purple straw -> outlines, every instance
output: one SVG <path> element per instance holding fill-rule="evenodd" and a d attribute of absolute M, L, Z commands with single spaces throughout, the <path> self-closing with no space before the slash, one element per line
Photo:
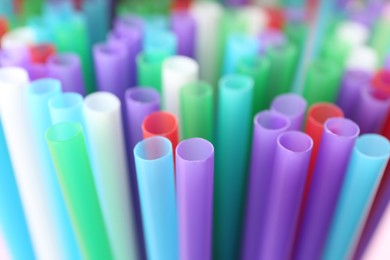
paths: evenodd
<path fill-rule="evenodd" d="M 28 69 L 29 77 L 31 81 L 40 79 L 48 77 L 48 72 L 47 68 L 45 64 L 37 63 L 31 63 Z"/>
<path fill-rule="evenodd" d="M 386 70 L 390 70 L 390 55 L 388 55 L 385 61 L 384 65 L 384 69 Z"/>
<path fill-rule="evenodd" d="M 384 93 L 378 90 L 371 87 L 366 86 L 360 90 L 360 93 L 357 101 L 355 105 L 354 111 L 351 119 L 355 121 L 359 126 L 362 134 L 367 133 L 378 133 L 382 128 L 387 116 L 389 110 L 390 104 L 390 97 Z"/>
<path fill-rule="evenodd" d="M 324 125 L 324 130 L 320 146 L 316 164 L 306 206 L 303 212 L 303 219 L 301 227 L 297 236 L 298 240 L 296 245 L 294 259 L 306 260 L 321 259 L 322 252 L 339 194 L 352 149 L 359 134 L 359 129 L 358 125 L 349 119 L 341 118 L 329 118 Z"/>
<path fill-rule="evenodd" d="M 136 86 L 137 82 L 137 72 L 136 59 L 137 55 L 141 52 L 142 48 L 142 38 L 143 40 L 142 25 L 138 22 L 130 22 L 133 20 L 127 21 L 130 23 L 127 24 L 125 19 L 117 20 L 117 26 L 109 35 L 109 42 L 118 43 L 123 43 L 127 47 L 128 55 L 127 61 L 129 66 L 127 68 L 129 72 L 130 84 L 128 87 Z"/>
<path fill-rule="evenodd" d="M 28 49 L 24 47 L 20 47 L 16 48 L 0 49 L 0 67 L 21 67 L 27 69 L 29 68 L 30 59 L 28 51 Z"/>
<path fill-rule="evenodd" d="M 243 6 L 249 3 L 249 0 L 224 0 L 224 4 L 228 5 L 229 6 L 236 7 Z"/>
<path fill-rule="evenodd" d="M 362 88 L 366 86 L 372 78 L 371 74 L 365 71 L 355 70 L 347 70 L 344 74 L 340 89 L 339 95 L 338 97 L 337 104 L 343 111 L 346 118 L 351 118 L 353 112 L 356 108 L 356 103 L 359 98 L 359 94 Z"/>
<path fill-rule="evenodd" d="M 256 259 L 259 253 L 259 247 L 264 226 L 264 222 L 267 204 L 269 200 L 269 186 L 271 179 L 273 167 L 274 155 L 277 145 L 277 138 L 279 134 L 285 131 L 291 126 L 288 118 L 279 113 L 271 111 L 262 111 L 257 114 L 254 119 L 254 123 L 252 147 L 252 153 L 249 177 L 247 199 L 242 248 L 241 249 L 241 258 L 247 260 Z"/>
<path fill-rule="evenodd" d="M 47 61 L 48 76 L 57 79 L 61 82 L 63 91 L 66 92 L 74 92 L 78 93 L 83 96 L 86 94 L 84 84 L 81 67 L 80 57 L 76 54 L 70 53 L 62 53 L 60 54 L 56 54 L 50 57 Z"/>
<path fill-rule="evenodd" d="M 207 140 L 200 138 L 193 138 L 180 142 L 176 149 L 176 185 L 178 209 L 179 235 L 179 245 L 180 259 L 193 260 L 207 260 L 211 259 L 212 230 L 213 202 L 214 166 L 214 149 L 212 144 Z"/>
<path fill-rule="evenodd" d="M 259 37 L 260 45 L 260 54 L 264 54 L 268 51 L 267 50 L 275 46 L 281 46 L 285 44 L 286 43 L 286 39 L 283 33 L 277 30 L 273 29 L 269 29 L 267 30 L 262 32 Z"/>
<path fill-rule="evenodd" d="M 270 110 L 278 112 L 284 115 L 290 119 L 290 126 L 288 130 L 296 130 L 298 131 L 302 129 L 303 120 L 304 120 L 307 103 L 305 99 L 299 95 L 295 94 L 289 93 L 287 94 L 283 94 L 278 96 L 272 101 Z"/>
<path fill-rule="evenodd" d="M 122 44 L 116 44 L 112 43 L 101 43 L 94 45 L 93 50 L 96 75 L 98 87 L 98 90 L 102 91 L 106 91 L 116 95 L 122 102 L 124 99 L 124 94 L 126 89 L 130 87 L 130 79 L 128 69 L 128 52 L 126 47 Z"/>
<path fill-rule="evenodd" d="M 196 29 L 195 20 L 191 14 L 187 12 L 181 11 L 177 11 L 172 14 L 171 21 L 172 31 L 175 33 L 178 40 L 177 54 L 180 55 L 187 56 L 193 58 L 194 56 L 194 49 L 195 37 Z"/>
<path fill-rule="evenodd" d="M 288 259 L 292 246 L 300 208 L 307 172 L 313 145 L 313 141 L 310 136 L 304 133 L 296 131 L 288 131 L 279 135 L 275 154 L 274 168 L 272 175 L 272 182 L 269 197 L 271 201 L 268 205 L 263 242 L 260 246 L 260 250 L 261 254 L 258 259 Z"/>

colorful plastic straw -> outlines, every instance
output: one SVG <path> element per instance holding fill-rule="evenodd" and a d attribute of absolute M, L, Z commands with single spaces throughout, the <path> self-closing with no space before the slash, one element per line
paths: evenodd
<path fill-rule="evenodd" d="M 9 153 L 7 147 L 2 125 L 0 120 L 0 167 L 1 171 L 0 178 L 0 229 L 2 229 L 2 233 L 4 238 L 7 243 L 9 250 L 8 250 L 13 259 L 34 259 L 34 254 L 22 206 L 21 201 L 16 182 Z"/>
<path fill-rule="evenodd" d="M 172 13 L 171 20 L 171 24 L 172 30 L 176 35 L 178 41 L 177 52 L 178 55 L 186 56 L 194 58 L 195 46 L 196 29 L 195 20 L 193 16 L 189 13 L 185 11 L 177 11 Z"/>
<path fill-rule="evenodd" d="M 143 137 L 146 138 L 154 136 L 162 136 L 167 138 L 171 142 L 173 150 L 175 150 L 177 145 L 179 141 L 178 130 L 178 124 L 177 119 L 175 115 L 171 113 L 162 111 L 158 111 L 150 114 L 144 118 L 142 125 Z"/>
<path fill-rule="evenodd" d="M 152 53 L 159 52 L 166 53 L 170 55 L 174 55 L 177 54 L 177 40 L 176 36 L 173 32 L 166 30 L 168 29 L 163 29 L 153 28 L 149 33 L 145 33 L 143 44 L 143 51 L 147 53 Z"/>
<path fill-rule="evenodd" d="M 105 0 L 82 0 L 82 10 L 85 15 L 85 17 L 90 46 L 91 46 L 97 43 L 105 40 L 107 32 L 110 26 L 109 13 L 110 12 L 109 7 L 109 1 Z"/>
<path fill-rule="evenodd" d="M 374 76 L 374 77 L 372 81 L 372 86 L 380 91 L 385 93 L 390 96 L 390 70 L 379 70 Z"/>
<path fill-rule="evenodd" d="M 197 32 L 195 46 L 195 57 L 199 64 L 200 72 L 200 79 L 210 83 L 211 85 L 216 87 L 218 82 L 218 67 L 219 62 L 218 53 L 219 41 L 218 37 L 220 24 L 223 12 L 222 7 L 219 3 L 206 1 L 194 2 L 190 10 L 191 13 L 195 19 Z M 213 92 L 217 94 L 217 91 Z"/>
<path fill-rule="evenodd" d="M 30 83 L 27 88 L 27 99 L 29 115 L 32 119 L 31 129 L 30 130 L 32 136 L 35 140 L 36 145 L 35 149 L 39 156 L 39 160 L 38 163 L 42 165 L 42 171 L 38 174 L 42 175 L 44 188 L 45 188 L 49 195 L 49 205 L 53 212 L 55 217 L 54 222 L 61 235 L 60 239 L 66 251 L 65 258 L 79 258 L 79 252 L 71 225 L 68 213 L 66 210 L 65 202 L 61 192 L 55 172 L 54 166 L 50 156 L 50 153 L 45 140 L 45 130 L 52 125 L 49 109 L 48 102 L 51 98 L 60 94 L 61 90 L 60 82 L 58 80 L 50 79 L 41 79 Z"/>
<path fill-rule="evenodd" d="M 190 83 L 183 86 L 180 91 L 180 106 L 181 112 L 182 134 L 182 138 L 185 139 L 197 137 L 203 138 L 211 142 L 213 141 L 214 121 L 214 105 L 213 90 L 210 84 L 203 82 L 197 82 L 193 83 Z"/>
<path fill-rule="evenodd" d="M 235 72 L 241 74 L 246 75 L 253 78 L 254 82 L 253 100 L 252 117 L 254 117 L 258 112 L 263 110 L 267 108 L 267 104 L 271 103 L 267 96 L 267 83 L 269 74 L 270 64 L 269 59 L 265 56 L 260 57 L 256 56 L 254 57 L 244 57 L 238 61 Z"/>
<path fill-rule="evenodd" d="M 3 67 L 19 67 L 23 68 L 27 70 L 29 69 L 30 63 L 28 52 L 28 48 L 24 47 L 14 47 L 16 48 L 1 49 L 0 52 L 0 66 Z"/>
<path fill-rule="evenodd" d="M 133 214 L 132 199 L 129 186 L 128 169 L 125 152 L 125 145 L 123 131 L 120 100 L 114 95 L 108 92 L 96 92 L 87 96 L 84 101 L 84 111 L 90 155 L 96 187 L 112 250 L 115 257 L 119 259 L 136 259 L 138 256 Z M 110 128 L 106 128 L 109 124 Z"/>
<path fill-rule="evenodd" d="M 20 68 L 12 67 L 0 68 L 0 92 L 1 116 L 4 132 L 6 138 L 14 172 L 22 202 L 23 207 L 32 241 L 35 253 L 37 258 L 50 260 L 55 259 L 65 259 L 69 252 L 66 252 L 66 245 L 62 239 L 62 236 L 55 221 L 55 209 L 50 206 L 51 195 L 45 185 L 45 179 L 42 174 L 45 170 L 44 165 L 40 164 L 40 160 L 37 141 L 32 131 L 32 123 L 30 120 L 26 97 L 28 78 L 26 71 Z"/>
<path fill-rule="evenodd" d="M 263 235 L 264 239 L 260 245 L 260 254 L 259 259 L 287 259 L 291 252 L 296 227 L 306 178 L 306 174 L 308 167 L 313 144 L 312 139 L 307 134 L 296 131 L 289 131 L 280 134 L 277 140 L 277 145 L 274 157 L 274 166 L 271 177 L 268 208 L 265 213 L 266 215 Z"/>
<path fill-rule="evenodd" d="M 76 54 L 70 53 L 61 53 L 49 57 L 46 64 L 48 72 L 48 77 L 58 79 L 61 83 L 62 88 L 64 92 L 76 92 L 82 95 L 86 94 L 82 72 L 80 58 Z"/>
<path fill-rule="evenodd" d="M 52 44 L 48 44 L 42 43 L 44 44 L 38 44 L 31 47 L 30 47 L 29 51 L 30 57 L 31 62 L 34 63 L 45 64 L 47 60 L 50 56 L 54 55 L 56 51 L 54 46 Z"/>
<path fill-rule="evenodd" d="M 137 57 L 138 85 L 141 86 L 147 86 L 152 87 L 162 94 L 162 66 L 165 59 L 171 54 L 162 52 L 156 51 L 158 52 L 148 52 L 150 53 L 141 52 Z"/>
<path fill-rule="evenodd" d="M 179 245 L 180 259 L 196 260 L 201 259 L 207 260 L 212 258 L 212 227 L 213 205 L 214 173 L 214 146 L 208 141 L 201 138 L 192 138 L 181 142 L 177 147 L 176 152 L 176 183 L 179 230 Z"/>
<path fill-rule="evenodd" d="M 0 230 L 0 258 L 4 260 L 11 260 L 11 254 L 5 239 L 2 233 L 1 228 Z"/>
<path fill-rule="evenodd" d="M 324 251 L 323 259 L 345 259 L 352 256 L 351 254 L 356 244 L 369 210 L 390 154 L 390 145 L 388 140 L 380 135 L 372 134 L 366 134 L 357 139 L 347 171 L 345 179 L 340 195 L 330 231 Z"/>
<path fill-rule="evenodd" d="M 306 110 L 307 104 L 306 100 L 299 95 L 290 93 L 291 94 L 285 94 L 277 96 L 272 102 L 271 105 L 270 110 L 281 113 L 290 119 L 290 125 L 289 130 L 294 130 L 301 131 Z"/>
<path fill-rule="evenodd" d="M 365 71 L 359 70 L 345 70 L 343 78 L 341 84 L 340 89 L 337 100 L 337 105 L 344 111 L 345 117 L 350 118 L 353 114 L 356 108 L 356 103 L 358 100 L 362 89 L 368 86 L 372 77 L 371 73 Z"/>
<path fill-rule="evenodd" d="M 273 111 L 264 111 L 258 113 L 254 119 L 254 122 L 251 159 L 250 166 L 250 172 L 248 178 L 248 184 L 246 202 L 246 206 L 241 253 L 242 260 L 249 260 L 258 257 L 259 253 L 259 246 L 262 240 L 266 214 L 267 205 L 270 201 L 269 196 L 268 198 L 274 162 L 274 157 L 277 146 L 277 138 L 279 134 L 287 130 L 290 126 L 289 119 L 281 114 Z"/>
<path fill-rule="evenodd" d="M 140 195 L 143 222 L 146 244 L 147 257 L 150 259 L 175 260 L 179 259 L 177 217 L 174 178 L 174 170 L 172 148 L 170 141 L 164 137 L 159 136 L 155 136 L 146 139 L 138 143 L 134 149 L 134 154 L 137 172 L 137 177 Z"/>
<path fill-rule="evenodd" d="M 32 28 L 26 27 L 20 27 L 16 29 L 9 31 L 6 34 L 5 33 L 1 39 L 1 45 L 3 49 L 13 48 L 20 47 L 27 47 L 33 45 L 36 41 L 35 34 Z"/>
<path fill-rule="evenodd" d="M 274 48 L 278 46 L 282 46 L 286 43 L 286 39 L 284 35 L 281 31 L 273 29 L 269 29 L 262 32 L 259 37 L 260 44 L 260 52 L 261 54 L 265 54 L 272 48 Z"/>
<path fill-rule="evenodd" d="M 370 39 L 370 44 L 377 52 L 382 62 L 387 52 L 388 52 L 390 39 L 390 21 L 389 17 L 390 11 L 390 6 L 388 3 L 385 8 L 383 8 L 382 12 L 374 27 L 372 34 L 371 41 Z"/>
<path fill-rule="evenodd" d="M 332 61 L 320 60 L 316 60 L 309 66 L 303 91 L 303 96 L 307 101 L 309 106 L 315 103 L 320 102 L 335 102 L 339 91 L 339 86 L 341 75 L 341 71 L 337 64 Z"/>
<path fill-rule="evenodd" d="M 217 259 L 234 259 L 238 257 L 243 205 L 245 197 L 245 185 L 249 150 L 251 111 L 252 113 L 253 87 L 254 83 L 252 79 L 246 76 L 236 75 L 228 75 L 221 78 L 219 86 L 219 98 L 215 141 L 217 153 L 216 154 L 216 160 L 214 214 L 214 257 Z"/>
<path fill-rule="evenodd" d="M 359 96 L 354 110 L 351 117 L 359 126 L 362 133 L 377 133 L 381 130 L 384 125 L 390 106 L 390 96 L 378 89 L 366 86 L 360 90 Z"/>
<path fill-rule="evenodd" d="M 86 129 L 85 126 L 83 111 L 83 98 L 80 94 L 76 93 L 68 92 L 70 93 L 61 93 L 51 98 L 48 102 L 49 110 L 52 123 L 53 124 L 61 122 L 76 122 L 80 123 L 83 127 L 83 129 Z"/>
<path fill-rule="evenodd" d="M 101 91 L 106 91 L 111 93 L 115 95 L 122 100 L 124 97 L 125 90 L 130 87 L 130 78 L 128 70 L 129 59 L 129 55 L 128 51 L 123 43 L 105 43 L 101 44 L 98 44 L 94 46 L 93 50 L 95 62 L 94 61 L 97 78 L 98 89 Z"/>
<path fill-rule="evenodd" d="M 377 69 L 378 65 L 378 55 L 375 50 L 371 47 L 362 45 L 364 46 L 359 46 L 352 49 L 352 50 L 348 56 L 346 62 L 346 70 L 360 70 L 364 72 L 370 73 L 374 73 Z"/>
<path fill-rule="evenodd" d="M 294 258 L 301 259 L 319 259 L 321 255 L 331 222 L 348 163 L 356 139 L 359 134 L 359 127 L 352 120 L 341 118 L 330 118 L 325 123 L 320 147 L 307 201 L 303 213 L 302 225 L 297 236 L 298 240 L 296 245 Z"/>
<path fill-rule="evenodd" d="M 85 143 L 82 127 L 79 123 L 71 122 L 62 122 L 51 126 L 46 132 L 46 138 L 56 169 L 57 175 L 66 204 L 80 248 L 83 258 L 88 259 L 97 259 L 101 258 L 108 259 L 112 259 L 113 257 L 105 227 L 103 218 L 93 178 L 93 175 Z"/>
<path fill-rule="evenodd" d="M 185 84 L 194 82 L 198 80 L 199 67 L 196 61 L 192 59 L 185 56 L 175 56 L 168 58 L 164 61 L 162 71 L 162 92 L 163 106 L 165 110 L 175 114 L 177 118 L 180 118 L 180 90 Z"/>

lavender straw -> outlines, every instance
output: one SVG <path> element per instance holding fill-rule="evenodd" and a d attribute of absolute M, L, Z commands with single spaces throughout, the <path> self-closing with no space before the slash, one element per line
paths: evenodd
<path fill-rule="evenodd" d="M 178 42 L 177 50 L 177 54 L 194 58 L 194 51 L 195 45 L 194 47 L 196 33 L 195 20 L 191 14 L 187 12 L 181 11 L 177 11 L 173 13 L 171 23 L 172 30 L 176 35 Z"/>
<path fill-rule="evenodd" d="M 372 76 L 371 74 L 365 71 L 355 70 L 347 70 L 344 74 L 341 85 L 339 95 L 337 101 L 337 105 L 342 109 L 344 113 L 346 118 L 351 118 L 353 112 L 356 108 L 356 103 L 359 98 L 359 94 L 362 88 L 366 86 L 369 82 Z"/>
<path fill-rule="evenodd" d="M 49 58 L 46 64 L 48 71 L 48 76 L 52 78 L 58 79 L 61 83 L 63 91 L 66 92 L 74 92 L 78 93 L 83 96 L 86 94 L 81 67 L 80 57 L 76 54 L 70 53 L 62 53 L 60 54 L 56 54 L 50 57 Z"/>
<path fill-rule="evenodd" d="M 278 96 L 272 101 L 271 106 L 271 111 L 275 111 L 280 113 L 284 115 L 290 119 L 290 125 L 289 130 L 297 130 L 297 131 L 301 130 L 306 110 L 307 104 L 306 100 L 302 96 L 291 93 L 283 94 Z"/>
<path fill-rule="evenodd" d="M 329 228 L 337 201 L 340 190 L 352 150 L 359 133 L 359 129 L 358 125 L 349 119 L 341 118 L 329 118 L 324 125 L 324 130 L 311 185 L 306 206 L 303 213 L 303 219 L 301 228 L 298 234 L 298 240 L 296 245 L 294 259 L 307 260 L 320 259 Z"/>
<path fill-rule="evenodd" d="M 264 222 L 266 210 L 266 205 L 268 201 L 269 187 L 271 179 L 273 167 L 274 156 L 277 145 L 277 138 L 279 134 L 287 130 L 290 126 L 289 119 L 279 113 L 272 111 L 264 111 L 258 113 L 254 119 L 254 123 L 252 147 L 252 154 L 248 184 L 244 227 L 243 240 L 241 251 L 241 258 L 245 260 L 255 259 L 259 253 L 259 247 L 264 227 Z"/>
<path fill-rule="evenodd" d="M 300 208 L 305 182 L 313 144 L 311 137 L 304 133 L 296 131 L 288 131 L 279 135 L 277 142 L 272 179 L 269 197 L 271 201 L 268 204 L 267 214 L 265 222 L 264 236 L 261 246 L 259 259 L 288 259 L 292 246 Z"/>
<path fill-rule="evenodd" d="M 201 138 L 192 138 L 181 142 L 176 149 L 176 183 L 179 229 L 179 245 L 180 259 L 193 260 L 207 260 L 211 259 L 212 230 L 213 202 L 214 168 L 214 146 L 208 141 Z"/>

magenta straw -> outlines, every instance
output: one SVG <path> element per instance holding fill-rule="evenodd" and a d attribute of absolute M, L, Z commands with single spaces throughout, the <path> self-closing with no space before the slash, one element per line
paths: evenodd
<path fill-rule="evenodd" d="M 356 103 L 359 98 L 359 94 L 362 88 L 366 87 L 371 79 L 372 75 L 366 71 L 354 70 L 347 70 L 344 74 L 341 85 L 339 95 L 337 101 L 337 105 L 343 110 L 345 117 L 350 118 L 356 108 Z"/>
<path fill-rule="evenodd" d="M 389 70 L 390 70 L 390 55 L 388 55 L 385 61 L 384 65 L 384 69 Z"/>
<path fill-rule="evenodd" d="M 292 246 L 300 208 L 307 172 L 313 145 L 313 141 L 310 136 L 304 133 L 296 131 L 288 131 L 279 135 L 275 154 L 274 167 L 272 175 L 272 182 L 269 195 L 270 201 L 268 205 L 263 236 L 264 238 L 260 247 L 260 255 L 258 259 L 288 259 Z"/>
<path fill-rule="evenodd" d="M 187 12 L 183 11 L 177 11 L 173 13 L 171 23 L 172 30 L 176 36 L 178 40 L 177 53 L 179 55 L 187 56 L 193 58 L 194 56 L 194 47 L 196 32 L 195 20 L 191 14 Z"/>
<path fill-rule="evenodd" d="M 45 78 L 48 77 L 48 72 L 47 68 L 45 64 L 37 63 L 31 63 L 28 68 L 29 76 L 30 80 L 32 81 Z"/>
<path fill-rule="evenodd" d="M 358 125 L 349 119 L 341 118 L 329 118 L 324 125 L 324 130 L 317 158 L 317 162 L 315 168 L 306 206 L 303 212 L 303 219 L 301 227 L 298 234 L 298 240 L 296 245 L 294 259 L 306 260 L 321 259 L 322 252 L 339 194 L 351 153 L 352 149 L 359 134 L 359 129 Z"/>
<path fill-rule="evenodd" d="M 384 124 L 389 110 L 390 104 L 390 96 L 389 96 L 377 89 L 367 86 L 361 89 L 359 95 L 357 102 L 355 104 L 354 110 L 351 119 L 355 121 L 359 126 L 362 134 L 365 133 L 378 133 L 382 128 Z"/>
<path fill-rule="evenodd" d="M 179 245 L 180 259 L 193 260 L 207 260 L 211 259 L 212 230 L 213 202 L 214 168 L 214 146 L 208 141 L 201 138 L 193 138 L 180 142 L 176 149 L 176 186 L 178 209 L 179 233 Z"/>
<path fill-rule="evenodd" d="M 296 130 L 298 131 L 302 129 L 303 122 L 305 115 L 307 104 L 306 100 L 302 96 L 292 93 L 284 94 L 278 96 L 272 101 L 270 110 L 273 111 L 278 112 L 284 115 L 290 119 L 290 125 L 289 130 Z"/>
<path fill-rule="evenodd" d="M 241 258 L 247 260 L 256 259 L 259 253 L 259 247 L 263 232 L 267 204 L 269 200 L 269 190 L 274 162 L 274 156 L 277 145 L 277 138 L 279 134 L 287 130 L 290 126 L 289 119 L 281 114 L 273 111 L 262 111 L 257 114 L 254 119 L 254 123 L 252 147 L 252 153 L 247 194 L 243 239 L 241 251 Z"/>
<path fill-rule="evenodd" d="M 61 82 L 63 91 L 66 92 L 74 92 L 78 93 L 83 96 L 86 94 L 81 67 L 80 57 L 76 54 L 70 53 L 62 53 L 60 54 L 56 54 L 50 57 L 49 58 L 46 65 L 48 70 L 48 76 L 57 79 Z"/>

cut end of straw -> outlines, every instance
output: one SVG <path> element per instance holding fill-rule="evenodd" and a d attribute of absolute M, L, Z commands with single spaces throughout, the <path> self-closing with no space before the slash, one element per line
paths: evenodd
<path fill-rule="evenodd" d="M 54 97 L 49 100 L 49 106 L 53 109 L 66 109 L 74 107 L 79 106 L 82 104 L 83 99 L 81 95 L 77 93 L 63 93 Z"/>
<path fill-rule="evenodd" d="M 52 125 L 46 132 L 46 137 L 49 142 L 63 142 L 71 139 L 82 132 L 82 128 L 80 124 L 79 123 L 71 122 L 62 122 Z"/>
<path fill-rule="evenodd" d="M 387 158 L 389 157 L 390 149 L 390 144 L 388 140 L 384 137 L 380 135 L 376 134 L 366 134 L 359 137 L 356 142 L 355 149 L 363 155 L 367 157 L 371 157 L 373 159 L 378 159 Z"/>
<path fill-rule="evenodd" d="M 287 130 L 290 126 L 290 122 L 288 118 L 281 114 L 273 111 L 270 111 L 266 110 L 268 111 L 263 111 L 259 113 L 255 116 L 255 124 L 256 124 L 263 128 L 268 130 L 281 131 Z"/>
<path fill-rule="evenodd" d="M 193 138 L 182 141 L 177 147 L 176 150 L 177 158 L 180 158 L 187 161 L 191 161 L 193 162 L 200 161 L 204 161 L 211 157 L 212 156 L 214 152 L 214 148 L 212 144 L 208 141 L 204 139 L 200 138 Z"/>
<path fill-rule="evenodd" d="M 107 113 L 110 112 L 117 110 L 120 106 L 120 102 L 118 98 L 114 95 L 108 92 L 96 92 L 94 93 L 89 95 L 85 98 L 84 103 L 85 108 L 91 110 L 91 111 Z"/>
<path fill-rule="evenodd" d="M 282 147 L 289 151 L 296 153 L 302 153 L 307 152 L 311 150 L 313 146 L 313 142 L 312 138 L 308 135 L 302 132 L 296 131 L 288 131 L 286 132 L 281 134 L 278 138 L 278 144 Z"/>
<path fill-rule="evenodd" d="M 356 123 L 351 120 L 344 118 L 331 118 L 326 121 L 324 125 L 325 131 L 327 131 L 333 134 L 341 137 L 350 138 L 355 138 L 359 135 L 360 131 L 359 127 Z"/>
<path fill-rule="evenodd" d="M 159 136 L 154 136 L 149 138 L 148 138 L 141 141 L 135 146 L 134 151 L 134 155 L 139 158 L 143 160 L 156 160 L 168 156 L 172 153 L 172 144 L 167 138 Z"/>

